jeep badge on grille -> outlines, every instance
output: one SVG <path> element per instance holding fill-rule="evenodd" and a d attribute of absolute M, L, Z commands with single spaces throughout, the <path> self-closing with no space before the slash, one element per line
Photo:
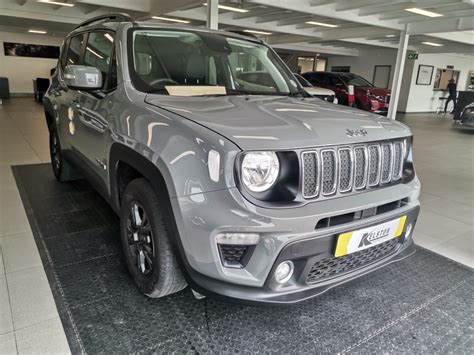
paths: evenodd
<path fill-rule="evenodd" d="M 346 129 L 346 135 L 349 137 L 354 137 L 365 136 L 369 133 L 364 129 Z"/>

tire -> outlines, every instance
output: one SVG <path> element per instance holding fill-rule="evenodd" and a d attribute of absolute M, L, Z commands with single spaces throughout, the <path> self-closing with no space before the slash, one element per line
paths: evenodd
<path fill-rule="evenodd" d="M 49 137 L 49 144 L 51 161 L 54 174 L 57 180 L 61 182 L 70 181 L 76 180 L 82 178 L 68 161 L 64 159 L 60 143 L 59 137 L 55 128 L 56 127 L 51 127 Z"/>
<path fill-rule="evenodd" d="M 165 223 L 165 217 L 164 208 L 170 208 L 167 204 L 161 203 L 157 195 L 146 179 L 139 178 L 132 181 L 127 185 L 123 194 L 120 215 L 120 228 L 122 245 L 128 269 L 138 289 L 147 296 L 153 298 L 159 298 L 183 290 L 187 285 L 173 251 L 170 239 L 172 237 Z"/>

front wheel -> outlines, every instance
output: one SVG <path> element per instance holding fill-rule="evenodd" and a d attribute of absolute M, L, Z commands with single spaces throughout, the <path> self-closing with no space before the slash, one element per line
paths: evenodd
<path fill-rule="evenodd" d="M 180 291 L 187 285 L 182 275 L 170 242 L 171 237 L 165 223 L 163 209 L 168 207 L 160 203 L 157 195 L 146 179 L 140 178 L 131 182 L 126 186 L 123 196 L 121 207 L 121 235 L 122 245 L 128 269 L 139 290 L 149 297 L 158 298 Z"/>
<path fill-rule="evenodd" d="M 79 174 L 76 171 L 70 164 L 67 160 L 64 159 L 63 154 L 60 143 L 58 134 L 55 128 L 53 126 L 50 130 L 49 141 L 51 163 L 52 163 L 53 172 L 57 180 L 62 182 L 67 181 L 71 181 L 80 178 Z"/>

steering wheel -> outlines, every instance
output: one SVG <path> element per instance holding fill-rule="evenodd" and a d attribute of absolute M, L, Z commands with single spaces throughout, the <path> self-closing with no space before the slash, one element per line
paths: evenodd
<path fill-rule="evenodd" d="M 170 78 L 158 78 L 149 83 L 150 86 L 155 87 L 155 85 L 160 84 L 163 86 L 165 86 L 164 83 L 167 83 L 176 85 L 180 85 L 178 82 Z"/>

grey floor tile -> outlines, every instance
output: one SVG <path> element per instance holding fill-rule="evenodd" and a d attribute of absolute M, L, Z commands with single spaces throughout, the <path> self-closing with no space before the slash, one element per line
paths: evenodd
<path fill-rule="evenodd" d="M 17 354 L 17 351 L 15 339 L 15 335 L 13 332 L 9 333 L 8 333 L 0 335 L 0 354 L 5 355 L 10 355 Z"/>
<path fill-rule="evenodd" d="M 451 218 L 456 220 L 470 225 L 474 225 L 474 206 L 454 201 L 444 198 L 434 200 L 430 201 L 423 204 L 423 208 L 444 216 Z"/>
<path fill-rule="evenodd" d="M 442 243 L 432 249 L 435 252 L 445 256 L 470 267 L 474 267 L 474 229 L 473 229 L 452 239 Z"/>
<path fill-rule="evenodd" d="M 23 233 L 0 238 L 1 247 L 2 245 L 5 272 L 8 273 L 22 270 L 42 265 L 42 264 L 34 238 L 32 234 L 28 232 L 29 233 Z"/>
<path fill-rule="evenodd" d="M 471 225 L 441 215 L 426 209 L 422 209 L 417 223 L 416 230 L 419 232 L 441 241 L 441 242 L 449 240 L 472 229 Z"/>
<path fill-rule="evenodd" d="M 16 331 L 16 335 L 18 350 L 19 354 L 70 354 L 70 350 L 61 322 L 59 318 L 54 318 L 47 321 L 28 327 Z"/>
<path fill-rule="evenodd" d="M 0 334 L 2 334 L 13 331 L 13 327 L 11 311 L 7 285 L 5 275 L 0 275 Z M 1 350 L 0 353 L 1 355 Z"/>
<path fill-rule="evenodd" d="M 434 238 L 419 231 L 419 230 L 415 229 L 414 236 L 414 240 L 416 244 L 427 249 L 431 250 L 435 247 L 442 243 L 443 242 L 438 239 Z"/>
<path fill-rule="evenodd" d="M 17 329 L 29 326 L 58 316 L 57 310 L 55 304 L 47 279 L 42 266 L 38 267 L 6 274 L 12 309 L 14 329 Z"/>

